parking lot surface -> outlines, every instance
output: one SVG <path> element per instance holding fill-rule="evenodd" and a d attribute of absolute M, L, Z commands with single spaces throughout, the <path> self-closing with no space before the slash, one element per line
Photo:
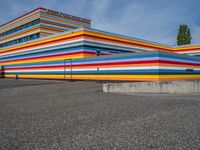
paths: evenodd
<path fill-rule="evenodd" d="M 159 94 L 136 94 L 102 93 L 102 84 L 94 82 L 75 82 L 63 81 L 41 80 L 28 80 L 0 79 L 0 149 L 23 150 L 33 149 L 42 150 L 53 150 L 62 149 L 77 150 L 81 149 L 88 150 L 100 150 L 104 149 L 119 150 L 129 150 L 154 149 L 163 150 L 167 149 L 178 150 L 183 149 L 187 150 L 191 149 L 196 150 L 200 150 L 200 95 L 196 94 L 185 95 L 175 94 L 177 95 Z"/>

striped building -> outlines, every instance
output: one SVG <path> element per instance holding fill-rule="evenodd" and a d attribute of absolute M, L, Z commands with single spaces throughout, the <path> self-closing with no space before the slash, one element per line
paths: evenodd
<path fill-rule="evenodd" d="M 53 16 L 53 18 L 60 18 L 52 22 L 57 23 L 57 20 L 62 19 L 67 19 L 68 15 L 42 8 L 38 8 L 30 13 L 25 15 L 29 19 L 28 15 L 38 12 L 40 15 L 40 33 L 49 33 L 33 40 L 26 42 L 18 43 L 0 48 L 0 58 L 1 74 L 3 77 L 12 78 L 18 75 L 19 78 L 59 79 L 66 80 L 100 80 L 135 81 L 154 81 L 183 80 L 200 79 L 200 52 L 200 45 L 185 46 L 177 47 L 170 46 L 126 36 L 111 33 L 90 28 L 90 20 L 78 17 L 71 16 L 71 21 L 64 23 L 66 30 L 59 32 L 56 31 L 50 35 L 50 24 L 47 30 L 43 30 L 42 26 L 46 23 L 41 23 L 45 16 Z M 70 25 L 74 27 L 73 31 L 66 27 Z M 16 19 L 16 20 L 21 19 L 23 22 L 23 17 Z M 26 34 L 30 33 L 25 28 Z M 54 29 L 58 28 L 55 24 Z M 13 23 L 15 20 L 7 23 Z M 0 27 L 6 27 L 6 24 Z"/>
<path fill-rule="evenodd" d="M 81 27 L 85 27 L 90 28 L 90 22 L 92 22 L 88 19 L 83 18 L 66 14 L 51 10 L 43 8 L 38 8 L 34 10 L 9 22 L 0 26 L 0 48 L 2 48 L 12 46 L 17 44 L 22 43 L 43 37 L 68 31 L 72 31 Z"/>

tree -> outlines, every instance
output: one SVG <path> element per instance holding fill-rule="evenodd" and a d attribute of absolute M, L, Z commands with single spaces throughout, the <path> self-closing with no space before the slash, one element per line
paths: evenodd
<path fill-rule="evenodd" d="M 183 24 L 184 25 L 180 25 L 179 30 L 179 32 L 177 38 L 177 45 L 182 45 L 191 44 L 191 41 L 192 37 L 191 36 L 189 27 L 187 25 Z"/>

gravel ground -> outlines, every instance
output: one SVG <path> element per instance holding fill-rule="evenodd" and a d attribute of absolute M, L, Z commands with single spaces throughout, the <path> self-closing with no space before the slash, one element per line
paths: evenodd
<path fill-rule="evenodd" d="M 171 150 L 200 150 L 200 95 L 173 95 L 163 94 L 155 95 L 135 94 L 133 95 L 129 94 L 121 95 L 123 94 L 102 93 L 102 84 L 93 82 L 80 82 L 32 80 L 24 80 L 0 79 L 0 149 L 4 150 L 8 149 L 15 150 L 48 150 L 62 149 L 77 150 L 81 149 L 88 150 L 125 150 L 123 149 L 138 150 L 146 149 Z"/>

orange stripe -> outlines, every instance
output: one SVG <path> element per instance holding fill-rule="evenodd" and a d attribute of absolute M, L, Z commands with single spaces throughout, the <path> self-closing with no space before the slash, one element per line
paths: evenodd
<path fill-rule="evenodd" d="M 29 33 L 40 29 L 40 27 L 34 27 L 34 28 L 27 30 L 23 31 L 23 32 L 12 35 L 5 38 L 1 40 L 1 43 L 5 43 L 4 42 L 13 40 L 24 36 L 25 34 L 26 36 L 31 34 Z M 13 38 L 14 37 L 16 38 Z"/>
<path fill-rule="evenodd" d="M 64 32 L 66 30 L 62 29 L 64 30 L 61 29 L 58 29 L 54 28 L 41 26 L 40 28 L 43 29 L 54 31 L 60 32 Z"/>
<path fill-rule="evenodd" d="M 8 52 L 16 51 L 16 52 L 22 49 L 27 48 L 35 48 L 42 45 L 43 46 L 47 46 L 45 45 L 51 44 L 58 43 L 58 41 L 59 40 L 60 40 L 59 42 L 67 41 L 69 41 L 80 38 L 82 37 L 79 35 L 83 35 L 80 33 L 83 31 L 76 31 L 78 32 L 74 32 L 70 34 L 64 35 L 66 36 L 61 35 L 57 37 L 49 39 L 44 39 L 28 43 L 22 45 L 16 46 L 9 48 L 4 49 L 0 51 L 0 54 Z M 78 36 L 80 37 L 77 37 Z M 74 37 L 76 38 L 73 38 Z M 69 39 L 71 40 L 68 40 Z"/>
<path fill-rule="evenodd" d="M 68 29 L 71 28 L 69 29 L 74 29 L 78 26 L 71 27 L 69 26 L 67 27 L 61 24 L 57 24 L 52 22 L 53 23 L 51 23 L 44 21 L 41 20 L 41 23 L 49 25 L 53 25 L 61 27 Z M 80 25 L 79 26 L 80 28 Z"/>
<path fill-rule="evenodd" d="M 37 10 L 36 12 L 33 12 L 33 14 L 30 14 L 19 19 L 20 20 L 15 20 L 13 23 L 12 21 L 10 25 L 10 23 L 5 25 L 1 27 L 0 26 L 0 30 L 4 30 L 2 29 L 8 26 L 12 26 L 14 24 L 18 23 L 23 20 L 27 18 L 29 18 L 40 13 L 41 10 Z M 8 31 L 14 28 L 21 26 L 22 24 L 21 24 L 17 26 L 13 26 L 15 27 L 2 31 L 4 32 Z M 24 23 L 23 24 L 30 22 L 33 20 L 35 20 L 39 18 L 38 16 L 37 18 L 33 18 L 33 19 Z"/>

